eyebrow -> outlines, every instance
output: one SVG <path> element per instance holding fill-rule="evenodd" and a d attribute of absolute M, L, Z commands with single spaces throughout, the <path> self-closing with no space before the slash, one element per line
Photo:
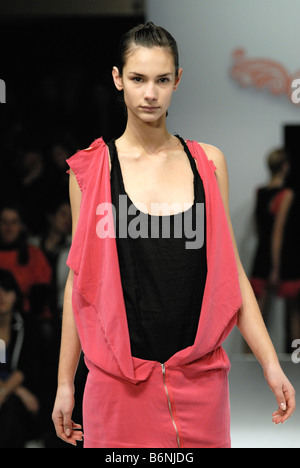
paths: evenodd
<path fill-rule="evenodd" d="M 174 74 L 172 72 L 168 72 L 170 73 L 167 73 L 157 76 L 157 78 L 163 78 Z M 139 77 L 140 77 L 144 78 L 145 76 L 145 75 L 135 72 L 130 72 L 128 73 Z"/>

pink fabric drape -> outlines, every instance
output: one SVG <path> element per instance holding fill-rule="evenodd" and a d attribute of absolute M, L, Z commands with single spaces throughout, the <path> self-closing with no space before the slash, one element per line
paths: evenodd
<path fill-rule="evenodd" d="M 79 221 L 67 262 L 68 266 L 74 270 L 73 307 L 76 322 L 89 373 L 84 400 L 84 417 L 85 447 L 182 447 L 225 448 L 230 447 L 230 410 L 228 380 L 230 362 L 221 345 L 237 323 L 237 315 L 242 303 L 238 274 L 232 241 L 224 208 L 215 175 L 215 167 L 197 142 L 187 141 L 188 146 L 196 162 L 205 190 L 207 218 L 207 250 L 208 272 L 197 336 L 194 345 L 175 354 L 165 363 L 141 360 L 131 356 L 129 334 L 115 237 L 98 238 L 97 225 L 103 216 L 113 225 L 108 147 L 101 137 L 94 142 L 88 150 L 79 151 L 67 161 L 75 175 L 82 192 L 82 200 Z M 99 207 L 107 203 L 105 215 Z"/>

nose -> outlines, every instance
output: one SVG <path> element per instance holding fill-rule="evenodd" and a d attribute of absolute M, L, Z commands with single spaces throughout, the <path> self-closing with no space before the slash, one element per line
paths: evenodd
<path fill-rule="evenodd" d="M 147 85 L 145 92 L 145 100 L 150 101 L 156 101 L 158 97 L 157 90 L 155 83 L 151 82 L 150 81 Z"/>

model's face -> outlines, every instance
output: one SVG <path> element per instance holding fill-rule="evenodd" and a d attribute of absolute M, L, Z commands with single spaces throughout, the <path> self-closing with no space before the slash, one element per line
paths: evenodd
<path fill-rule="evenodd" d="M 159 47 L 149 48 L 132 46 L 132 49 L 128 55 L 126 63 L 124 67 L 122 76 L 120 76 L 118 68 L 114 67 L 113 74 L 115 84 L 118 90 L 124 90 L 124 97 L 128 112 L 128 116 L 134 116 L 145 122 L 154 122 L 165 116 L 168 109 L 171 103 L 173 93 L 178 87 L 182 74 L 182 69 L 179 70 L 178 76 L 176 76 L 174 59 L 168 49 Z"/>

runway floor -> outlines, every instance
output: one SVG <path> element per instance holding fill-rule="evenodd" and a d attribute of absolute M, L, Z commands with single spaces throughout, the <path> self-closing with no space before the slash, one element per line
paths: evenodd
<path fill-rule="evenodd" d="M 231 407 L 232 421 L 231 427 L 232 437 L 232 445 L 233 449 L 238 448 L 300 448 L 300 364 L 294 364 L 289 355 L 281 355 L 281 364 L 285 373 L 292 383 L 296 390 L 298 407 L 292 418 L 283 425 L 275 426 L 272 421 L 272 414 L 278 407 L 275 398 L 269 388 L 264 378 L 261 366 L 252 356 L 245 358 L 245 356 L 236 355 L 231 357 L 232 367 L 230 375 Z"/>

